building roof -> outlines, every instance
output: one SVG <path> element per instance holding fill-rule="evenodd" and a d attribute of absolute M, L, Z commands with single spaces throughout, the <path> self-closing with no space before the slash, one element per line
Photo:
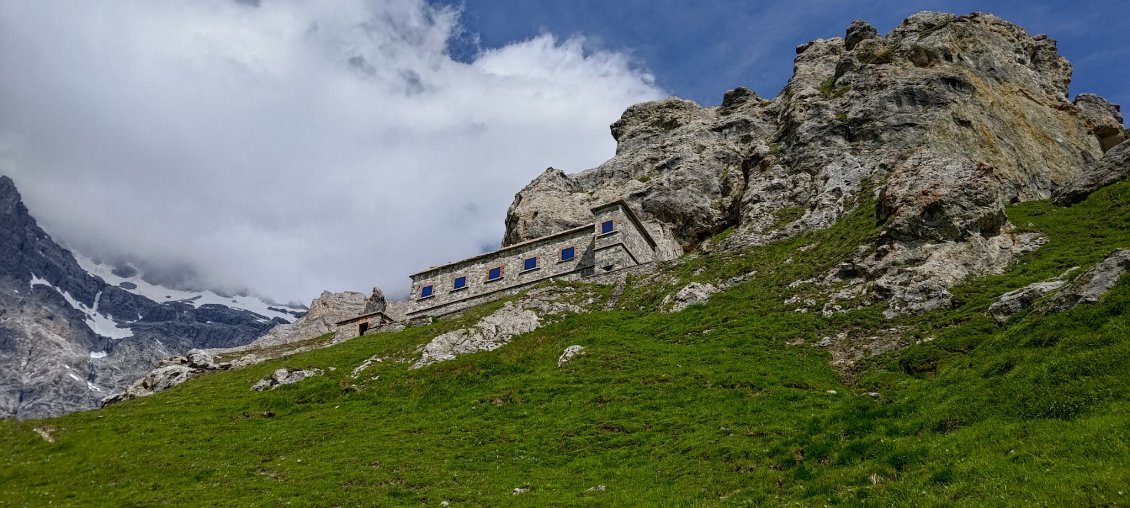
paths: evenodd
<path fill-rule="evenodd" d="M 411 275 L 410 278 L 414 280 L 420 276 L 441 270 L 450 268 L 467 263 L 472 263 L 493 256 L 511 251 L 517 251 L 536 243 L 571 235 L 593 228 L 593 224 L 589 224 L 536 238 L 488 252 L 441 265 L 434 266 Z M 600 205 L 590 209 L 593 213 L 614 206 L 620 206 L 626 211 L 626 215 L 633 223 L 653 249 L 658 246 L 646 228 L 631 209 L 627 202 L 621 199 Z"/>

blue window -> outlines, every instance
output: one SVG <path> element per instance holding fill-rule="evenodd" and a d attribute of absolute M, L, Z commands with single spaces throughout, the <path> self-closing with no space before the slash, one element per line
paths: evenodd
<path fill-rule="evenodd" d="M 488 278 L 487 276 L 488 281 L 498 280 L 502 278 L 502 267 L 491 268 L 488 272 Z"/>
<path fill-rule="evenodd" d="M 466 279 L 465 275 L 454 279 L 453 284 L 453 289 L 461 289 L 466 287 Z"/>
<path fill-rule="evenodd" d="M 606 234 L 611 233 L 615 231 L 614 226 L 614 222 L 611 220 L 601 223 L 601 234 Z"/>
<path fill-rule="evenodd" d="M 433 285 L 426 285 L 421 288 L 420 293 L 420 299 L 432 297 L 433 293 Z"/>
<path fill-rule="evenodd" d="M 532 270 L 537 268 L 537 257 L 531 257 L 524 260 L 523 265 L 523 270 Z"/>
<path fill-rule="evenodd" d="M 575 256 L 575 247 L 566 247 L 561 250 L 560 256 L 562 261 L 567 261 L 572 260 Z"/>

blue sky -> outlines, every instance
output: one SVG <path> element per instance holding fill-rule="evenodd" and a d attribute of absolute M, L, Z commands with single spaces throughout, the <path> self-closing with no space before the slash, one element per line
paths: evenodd
<path fill-rule="evenodd" d="M 749 87 L 767 98 L 776 95 L 790 75 L 795 46 L 811 39 L 841 36 L 852 19 L 864 19 L 885 33 L 916 11 L 931 10 L 961 13 L 988 11 L 1025 27 L 1031 34 L 1044 33 L 1058 41 L 1060 51 L 1075 65 L 1071 93 L 1096 92 L 1117 103 L 1130 105 L 1130 1 L 1047 1 L 947 1 L 929 0 L 861 2 L 845 0 L 769 1 L 715 0 L 699 2 L 672 0 L 456 0 L 439 2 L 462 7 L 462 25 L 466 31 L 452 50 L 456 58 L 470 58 L 478 47 L 497 47 L 548 32 L 560 37 L 583 36 L 593 47 L 627 52 L 656 77 L 656 84 L 668 93 L 710 105 L 719 103 L 724 91 L 739 85 Z"/>

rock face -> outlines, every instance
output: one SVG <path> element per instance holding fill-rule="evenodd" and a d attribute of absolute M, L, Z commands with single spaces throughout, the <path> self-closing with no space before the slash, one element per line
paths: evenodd
<path fill-rule="evenodd" d="M 0 175 L 0 417 L 30 418 L 51 416 L 97 407 L 102 398 L 125 389 L 164 359 L 196 348 L 229 347 L 247 343 L 278 323 L 257 314 L 220 305 L 194 305 L 182 301 L 158 303 L 87 273 L 70 252 L 57 245 L 29 214 L 12 180 Z"/>
<path fill-rule="evenodd" d="M 1080 202 L 1093 192 L 1098 189 L 1117 182 L 1130 176 L 1130 141 L 1124 141 L 1106 153 L 1097 164 L 1067 184 L 1057 189 L 1053 198 L 1054 203 L 1061 206 L 1067 206 Z"/>
<path fill-rule="evenodd" d="M 819 39 L 798 47 L 793 76 L 779 95 L 769 101 L 742 87 L 726 93 L 720 106 L 706 108 L 675 98 L 631 106 L 610 129 L 617 142 L 616 156 L 596 168 L 570 175 L 551 168 L 518 193 L 507 214 L 506 245 L 590 221 L 589 206 L 624 198 L 661 243 L 667 260 L 730 227 L 722 248 L 737 249 L 828 226 L 868 198 L 878 198 L 877 219 L 885 221 L 886 234 L 856 261 L 875 267 L 858 283 L 886 287 L 904 302 L 894 313 L 917 312 L 948 303 L 947 289 L 955 279 L 995 269 L 1029 247 L 1034 238 L 1015 237 L 1005 225 L 1004 203 L 1046 198 L 1085 172 L 1121 134 L 1117 108 L 1096 96 L 1081 96 L 1073 103 L 1067 97 L 1072 65 L 1057 52 L 1055 42 L 988 14 L 956 15 L 926 12 L 913 15 L 883 37 L 866 22 L 853 22 L 843 38 Z M 926 283 L 918 279 L 924 264 L 940 262 L 945 257 L 963 267 L 944 280 Z M 877 263 L 877 251 L 899 251 L 907 264 Z M 991 256 L 992 262 L 976 261 L 977 256 Z"/>
<path fill-rule="evenodd" d="M 1123 124 L 1124 120 L 1121 114 L 1119 106 L 1110 103 L 1100 96 L 1085 93 L 1076 97 L 1074 104 L 1080 108 L 1090 130 L 1099 140 L 1104 151 L 1111 149 L 1126 139 Z"/>

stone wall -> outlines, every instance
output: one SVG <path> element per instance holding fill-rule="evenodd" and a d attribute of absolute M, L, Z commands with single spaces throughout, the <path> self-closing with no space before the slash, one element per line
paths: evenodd
<path fill-rule="evenodd" d="M 656 244 L 640 222 L 621 200 L 593 209 L 594 223 L 532 240 L 453 263 L 431 268 L 412 276 L 411 306 L 407 314 L 409 320 L 452 313 L 498 298 L 513 291 L 550 279 L 577 279 L 591 276 L 598 271 L 605 273 L 657 261 Z M 601 223 L 613 220 L 614 231 L 601 234 Z M 488 274 L 492 268 L 501 268 L 501 278 L 488 281 Z M 574 247 L 574 258 L 561 260 L 562 249 Z M 537 257 L 537 266 L 529 270 L 524 269 L 524 261 L 532 257 Z M 454 282 L 461 277 L 466 277 L 465 287 L 455 289 Z M 429 285 L 433 289 L 430 296 L 423 296 L 423 289 Z"/>
<path fill-rule="evenodd" d="M 408 314 L 409 319 L 425 314 L 430 315 L 446 314 L 467 306 L 454 304 L 471 300 L 481 303 L 486 300 L 482 297 L 519 287 L 524 287 L 547 279 L 574 274 L 579 275 L 591 271 L 593 265 L 592 226 L 584 226 L 457 262 L 430 269 L 412 276 L 413 283 L 411 293 L 412 307 Z M 487 280 L 489 269 L 502 267 L 502 277 L 497 280 Z M 561 261 L 561 250 L 568 247 L 574 247 L 574 256 L 571 260 Z M 537 267 L 531 270 L 523 270 L 524 260 L 537 256 Z M 429 285 L 433 287 L 432 297 L 421 298 L 421 289 Z M 466 286 L 460 289 L 454 289 L 454 281 L 460 277 L 466 277 Z"/>
<path fill-rule="evenodd" d="M 593 213 L 596 218 L 594 245 L 594 271 L 598 273 L 610 272 L 636 265 L 657 261 L 656 244 L 647 231 L 623 201 L 618 201 L 592 209 Z M 613 232 L 602 233 L 602 225 L 607 221 L 613 221 Z"/>

